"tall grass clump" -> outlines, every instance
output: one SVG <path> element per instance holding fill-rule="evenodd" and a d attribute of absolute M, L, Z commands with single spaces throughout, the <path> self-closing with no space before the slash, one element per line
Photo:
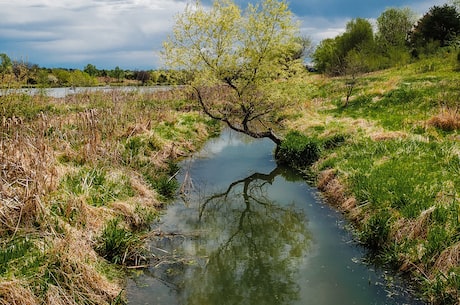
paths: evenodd
<path fill-rule="evenodd" d="M 129 230 L 125 228 L 118 218 L 116 218 L 109 221 L 105 226 L 101 234 L 97 239 L 95 249 L 102 257 L 115 264 L 129 264 L 138 265 L 143 257 L 142 248 L 143 250 L 143 241 Z"/>

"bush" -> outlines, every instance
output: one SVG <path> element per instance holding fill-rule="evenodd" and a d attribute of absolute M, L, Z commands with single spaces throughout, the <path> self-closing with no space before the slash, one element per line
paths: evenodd
<path fill-rule="evenodd" d="M 289 166 L 294 168 L 303 169 L 311 165 L 320 158 L 320 150 L 319 145 L 317 141 L 309 138 L 296 131 L 291 131 L 293 132 L 288 133 L 285 139 L 278 148 L 276 153 L 276 157 L 277 161 L 281 164 L 285 164 Z"/>

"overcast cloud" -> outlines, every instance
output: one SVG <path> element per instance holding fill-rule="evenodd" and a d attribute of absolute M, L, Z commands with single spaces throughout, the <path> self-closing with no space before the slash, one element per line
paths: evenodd
<path fill-rule="evenodd" d="M 112 69 L 116 66 L 126 69 L 149 69 L 161 67 L 158 56 L 162 43 L 171 31 L 175 15 L 184 9 L 187 1 L 183 0 L 0 0 L 0 53 L 6 53 L 12 60 L 22 60 L 37 64 L 43 67 L 61 67 L 82 69 L 88 62 L 100 69 Z M 445 4 L 447 0 L 420 1 L 362 0 L 347 1 L 343 0 L 290 0 L 290 8 L 302 23 L 302 33 L 317 43 L 325 38 L 334 37 L 343 32 L 345 25 L 350 19 L 359 17 L 375 20 L 387 7 L 409 7 L 421 16 L 432 6 Z M 236 0 L 235 2 L 245 7 L 248 1 Z M 211 1 L 203 1 L 205 5 Z"/>

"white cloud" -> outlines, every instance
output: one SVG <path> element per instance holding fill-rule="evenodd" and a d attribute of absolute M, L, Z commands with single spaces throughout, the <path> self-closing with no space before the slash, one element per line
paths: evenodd
<path fill-rule="evenodd" d="M 317 44 L 324 39 L 329 38 L 333 38 L 341 34 L 345 31 L 345 27 L 349 19 L 343 18 L 336 18 L 312 17 L 304 17 L 302 21 L 301 32 L 304 36 L 310 37 L 313 43 Z"/>
<path fill-rule="evenodd" d="M 6 2 L 2 0 L 0 14 L 0 34 L 4 41 L 0 45 L 0 52 L 18 54 L 29 57 L 31 61 L 43 65 L 61 64 L 72 58 L 70 63 L 75 64 L 80 60 L 79 65 L 85 65 L 84 60 L 93 59 L 94 63 L 101 62 L 109 63 L 108 58 L 112 58 L 112 63 L 105 68 L 112 68 L 116 65 L 127 68 L 132 68 L 134 63 L 138 66 L 143 66 L 138 59 L 147 60 L 144 65 L 150 67 L 154 65 L 157 60 L 154 53 L 154 49 L 159 49 L 162 41 L 171 30 L 173 23 L 173 16 L 184 9 L 185 5 L 184 1 L 140 0 L 62 0 L 58 1 L 44 0 L 18 0 Z"/>

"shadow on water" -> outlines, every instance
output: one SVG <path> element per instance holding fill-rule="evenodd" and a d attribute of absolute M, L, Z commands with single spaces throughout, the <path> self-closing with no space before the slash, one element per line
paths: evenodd
<path fill-rule="evenodd" d="M 266 141 L 248 141 L 225 132 L 221 137 L 208 145 L 205 152 L 183 164 L 186 170 L 180 179 L 190 188 L 185 200 L 169 207 L 161 221 L 154 229 L 162 233 L 151 242 L 151 251 L 159 259 L 151 267 L 131 279 L 128 285 L 129 304 L 364 304 L 421 304 L 411 298 L 397 280 L 388 281 L 389 275 L 364 264 L 364 251 L 354 243 L 352 237 L 344 228 L 344 223 L 339 214 L 322 203 L 315 189 L 309 187 L 297 173 L 282 167 L 277 167 L 271 156 L 272 144 Z"/>

